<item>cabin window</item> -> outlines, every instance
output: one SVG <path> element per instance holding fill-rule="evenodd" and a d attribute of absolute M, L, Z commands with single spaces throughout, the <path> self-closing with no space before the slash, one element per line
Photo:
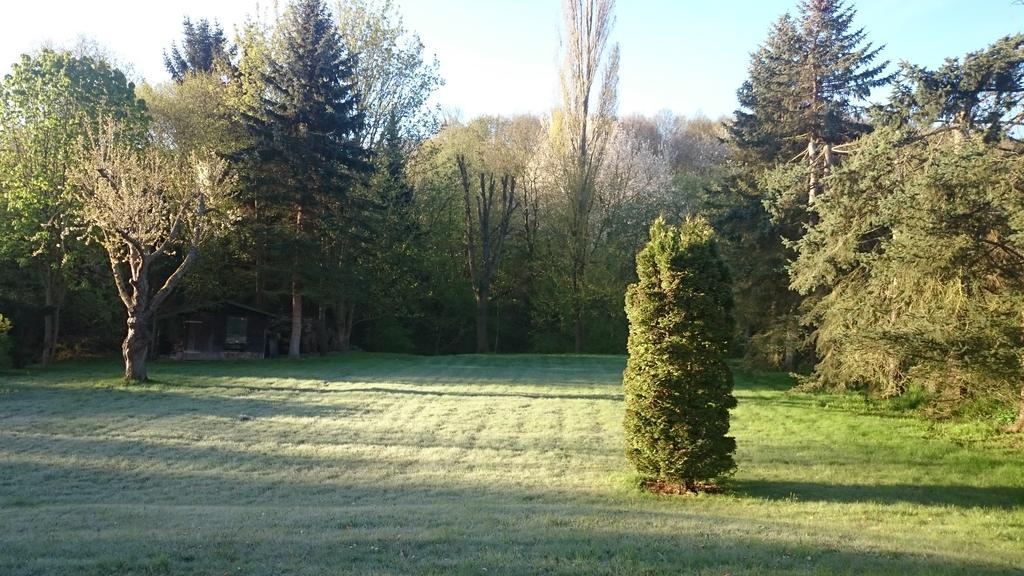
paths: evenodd
<path fill-rule="evenodd" d="M 240 349 L 245 347 L 247 343 L 247 319 L 243 317 L 228 316 L 227 321 L 225 343 L 225 347 L 229 348 Z"/>

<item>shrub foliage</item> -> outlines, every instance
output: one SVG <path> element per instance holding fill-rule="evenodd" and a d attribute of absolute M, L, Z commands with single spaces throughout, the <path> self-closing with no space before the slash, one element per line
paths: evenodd
<path fill-rule="evenodd" d="M 703 219 L 690 220 L 677 227 L 658 219 L 650 229 L 650 240 L 637 256 L 638 281 L 630 286 L 626 295 L 626 313 L 629 320 L 628 361 L 624 376 L 626 455 L 640 473 L 652 482 L 683 486 L 688 490 L 734 470 L 735 439 L 729 436 L 729 409 L 736 405 L 731 372 L 725 361 L 733 329 L 730 278 L 717 250 L 711 226 Z"/>

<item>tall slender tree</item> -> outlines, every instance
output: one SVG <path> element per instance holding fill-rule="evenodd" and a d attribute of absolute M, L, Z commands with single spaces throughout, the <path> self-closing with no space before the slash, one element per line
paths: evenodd
<path fill-rule="evenodd" d="M 487 353 L 489 349 L 488 328 L 488 315 L 492 286 L 502 255 L 504 243 L 509 234 L 512 217 L 518 207 L 515 175 L 506 173 L 500 177 L 500 192 L 497 191 L 497 179 L 493 173 L 480 172 L 477 183 L 472 182 L 465 156 L 459 154 L 457 162 L 463 196 L 466 256 L 476 304 L 476 353 Z"/>
<path fill-rule="evenodd" d="M 316 236 L 332 232 L 324 229 L 330 215 L 337 213 L 354 178 L 368 170 L 365 153 L 356 139 L 364 123 L 354 86 L 353 68 L 355 60 L 343 44 L 334 20 L 321 0 L 297 0 L 288 7 L 278 28 L 276 52 L 272 54 L 265 77 L 266 93 L 262 101 L 262 114 L 248 114 L 249 127 L 259 140 L 255 150 L 258 161 L 276 166 L 275 175 L 268 174 L 263 184 L 274 193 L 281 230 L 289 239 L 285 266 L 290 272 L 292 311 L 289 356 L 296 357 L 301 353 L 304 283 L 309 255 L 317 253 Z"/>
<path fill-rule="evenodd" d="M 563 62 L 560 77 L 562 103 L 558 112 L 559 148 L 562 154 L 562 188 L 568 208 L 568 239 L 571 311 L 574 328 L 574 350 L 581 353 L 584 346 L 584 324 L 587 263 L 590 255 L 592 218 L 597 192 L 597 180 L 614 124 L 617 102 L 619 47 L 610 41 L 614 20 L 614 0 L 565 0 L 563 4 L 564 31 L 563 46 Z"/>
<path fill-rule="evenodd" d="M 705 220 L 690 220 L 677 227 L 658 219 L 651 228 L 649 243 L 636 255 L 637 282 L 629 286 L 626 295 L 626 309 L 629 320 L 628 363 L 624 374 L 626 455 L 645 479 L 659 485 L 669 484 L 692 492 L 700 483 L 730 472 L 734 467 L 735 438 L 729 437 L 729 409 L 736 406 L 731 372 L 725 361 L 733 328 L 731 291 L 727 271 L 717 251 L 713 230 Z"/>

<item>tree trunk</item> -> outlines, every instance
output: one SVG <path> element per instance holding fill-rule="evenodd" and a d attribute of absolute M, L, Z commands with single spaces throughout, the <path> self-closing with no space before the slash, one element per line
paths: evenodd
<path fill-rule="evenodd" d="M 315 334 L 318 354 L 322 356 L 327 354 L 328 350 L 328 338 L 326 322 L 326 310 L 322 305 L 318 307 L 318 312 L 317 321 L 315 325 Z"/>
<path fill-rule="evenodd" d="M 496 312 L 495 325 L 494 333 L 495 331 L 493 351 L 498 354 L 499 350 L 499 342 L 501 322 L 501 302 L 500 297 L 496 304 Z"/>
<path fill-rule="evenodd" d="M 816 140 L 813 136 L 808 140 L 807 153 L 809 168 L 808 205 L 811 206 L 815 205 L 819 184 L 818 179 L 817 156 L 817 144 Z"/>
<path fill-rule="evenodd" d="M 44 297 L 44 307 L 45 305 L 43 344 L 41 356 L 41 363 L 45 365 L 55 360 L 57 344 L 59 338 L 60 316 L 60 308 L 57 283 L 54 270 L 48 266 L 45 276 Z"/>
<path fill-rule="evenodd" d="M 131 382 L 144 382 L 148 379 L 146 362 L 148 354 L 151 334 L 148 319 L 142 316 L 129 316 L 127 323 L 128 328 L 126 337 L 122 346 L 122 352 L 125 365 L 124 379 Z"/>
<path fill-rule="evenodd" d="M 350 347 L 351 337 L 351 327 L 349 321 L 349 306 L 343 299 L 339 299 L 334 308 L 335 332 L 335 349 L 338 351 L 348 351 Z"/>
<path fill-rule="evenodd" d="M 485 354 L 489 352 L 488 332 L 488 305 L 489 295 L 487 289 L 482 289 L 476 293 L 476 352 L 479 354 Z"/>
<path fill-rule="evenodd" d="M 575 271 L 572 281 L 572 310 L 574 326 L 574 352 L 578 354 L 582 353 L 584 345 L 583 299 L 582 294 L 582 288 L 580 278 L 581 274 Z"/>
<path fill-rule="evenodd" d="M 1020 396 L 1018 407 L 1018 417 L 1016 422 L 1008 428 L 1008 432 L 1015 433 L 1024 432 L 1024 386 L 1022 386 Z"/>
<path fill-rule="evenodd" d="M 301 353 L 302 325 L 302 296 L 299 282 L 297 278 L 293 278 L 292 285 L 292 304 L 291 331 L 288 356 L 291 358 L 298 358 Z"/>

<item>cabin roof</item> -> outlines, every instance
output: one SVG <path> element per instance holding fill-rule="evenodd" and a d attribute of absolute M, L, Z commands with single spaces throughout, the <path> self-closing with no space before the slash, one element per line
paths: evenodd
<path fill-rule="evenodd" d="M 222 301 L 191 304 L 170 308 L 156 315 L 156 319 L 165 319 L 184 314 L 202 311 L 212 311 L 221 310 L 228 307 L 240 309 L 251 313 L 269 318 L 273 318 L 277 315 L 248 305 L 233 301 L 227 300 Z"/>

